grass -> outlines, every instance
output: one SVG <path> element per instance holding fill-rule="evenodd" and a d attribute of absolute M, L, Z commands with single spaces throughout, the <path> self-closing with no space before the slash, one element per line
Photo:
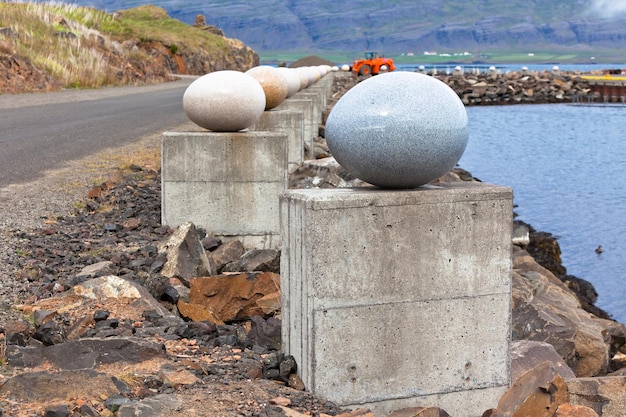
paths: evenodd
<path fill-rule="evenodd" d="M 144 5 L 129 9 L 120 11 L 117 21 L 124 34 L 128 36 L 136 37 L 144 41 L 158 41 L 162 42 L 178 52 L 183 44 L 184 46 L 191 49 L 200 48 L 210 51 L 225 50 L 229 47 L 227 43 L 222 37 L 203 31 L 195 30 L 191 30 L 189 25 L 178 20 L 169 17 L 164 9 L 150 5 Z"/>
<path fill-rule="evenodd" d="M 162 42 L 174 55 L 185 49 L 201 49 L 213 55 L 223 55 L 229 51 L 229 40 L 192 27 L 168 16 L 165 10 L 151 5 L 146 5 L 112 14 L 96 9 L 53 1 L 41 2 L 0 2 L 0 27 L 9 27 L 15 36 L 0 36 L 0 38 L 14 48 L 20 56 L 27 58 L 37 67 L 43 69 L 67 88 L 93 88 L 120 84 L 118 74 L 126 62 L 155 59 L 146 54 L 121 48 L 121 56 L 113 56 L 114 52 L 120 55 L 120 48 L 113 48 L 114 43 L 131 39 L 146 42 Z"/>
<path fill-rule="evenodd" d="M 101 22 L 112 19 L 112 17 L 103 12 L 66 4 L 49 2 L 43 3 L 12 3 L 2 2 L 0 6 L 0 27 L 9 27 L 17 35 L 6 40 L 12 42 L 19 55 L 26 57 L 36 66 L 45 70 L 54 78 L 58 80 L 66 87 L 96 87 L 111 84 L 114 79 L 114 74 L 105 57 L 95 46 L 102 36 L 93 26 Z"/>

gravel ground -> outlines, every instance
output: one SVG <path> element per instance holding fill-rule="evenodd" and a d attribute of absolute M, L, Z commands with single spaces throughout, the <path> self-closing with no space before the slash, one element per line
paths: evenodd
<path fill-rule="evenodd" d="M 112 149 L 84 159 L 68 162 L 64 168 L 48 172 L 38 180 L 21 184 L 16 184 L 0 189 L 0 237 L 0 301 L 0 320 L 13 313 L 8 308 L 13 304 L 20 304 L 30 297 L 25 287 L 27 280 L 20 275 L 23 254 L 20 249 L 24 242 L 19 233 L 42 227 L 52 223 L 60 216 L 65 216 L 74 212 L 76 203 L 85 199 L 89 190 L 95 185 L 104 181 L 107 175 L 117 168 L 121 157 L 132 160 L 133 155 L 141 156 L 151 151 L 158 152 L 161 134 L 155 134 L 140 139 L 133 143 L 120 148 Z M 194 125 L 189 123 L 171 130 L 195 129 Z"/>

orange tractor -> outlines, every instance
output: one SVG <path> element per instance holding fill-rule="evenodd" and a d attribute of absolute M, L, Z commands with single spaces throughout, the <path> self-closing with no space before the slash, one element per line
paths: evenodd
<path fill-rule="evenodd" d="M 369 51 L 365 53 L 365 59 L 358 59 L 353 62 L 352 68 L 352 72 L 361 75 L 376 75 L 382 72 L 387 72 L 394 71 L 396 68 L 392 59 L 381 56 L 379 57 L 377 52 Z"/>

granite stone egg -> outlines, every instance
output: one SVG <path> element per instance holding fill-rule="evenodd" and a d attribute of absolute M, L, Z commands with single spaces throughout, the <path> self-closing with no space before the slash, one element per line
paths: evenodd
<path fill-rule="evenodd" d="M 287 96 L 288 90 L 288 81 L 284 75 L 274 67 L 264 65 L 251 68 L 245 73 L 256 79 L 260 84 L 264 91 L 266 98 L 266 105 L 265 110 L 271 109 L 277 106 L 283 102 Z"/>
<path fill-rule="evenodd" d="M 438 178 L 454 167 L 461 157 L 468 142 L 468 119 L 464 105 L 455 92 L 443 82 L 424 74 L 399 71 L 378 75 L 361 82 L 351 89 L 335 104 L 328 117 L 326 125 L 326 139 L 331 152 L 339 164 L 356 177 L 373 185 L 385 188 L 414 188 L 428 183 Z"/>
<path fill-rule="evenodd" d="M 213 131 L 228 132 L 235 132 L 249 127 L 257 123 L 264 111 L 266 103 L 265 94 L 263 89 L 257 80 L 247 74 L 237 71 L 225 70 L 210 73 L 200 77 L 191 83 L 187 88 L 183 96 L 183 107 L 185 112 L 190 120 L 200 126 Z"/>

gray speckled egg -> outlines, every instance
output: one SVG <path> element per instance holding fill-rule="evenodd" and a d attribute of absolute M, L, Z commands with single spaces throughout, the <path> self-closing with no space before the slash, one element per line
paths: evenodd
<path fill-rule="evenodd" d="M 200 126 L 213 131 L 228 132 L 235 132 L 254 125 L 260 118 L 265 110 L 266 100 L 264 91 L 259 82 L 249 75 L 236 71 L 225 70 L 210 73 L 198 78 L 189 85 L 183 96 L 183 108 L 190 120 Z"/>
<path fill-rule="evenodd" d="M 378 75 L 361 82 L 351 89 L 337 102 L 329 115 L 326 125 L 326 140 L 335 159 L 354 176 L 373 185 L 388 188 L 414 188 L 428 183 L 438 178 L 454 167 L 461 157 L 468 142 L 468 120 L 465 107 L 455 92 L 444 83 L 430 76 L 417 73 L 399 71 Z"/>

